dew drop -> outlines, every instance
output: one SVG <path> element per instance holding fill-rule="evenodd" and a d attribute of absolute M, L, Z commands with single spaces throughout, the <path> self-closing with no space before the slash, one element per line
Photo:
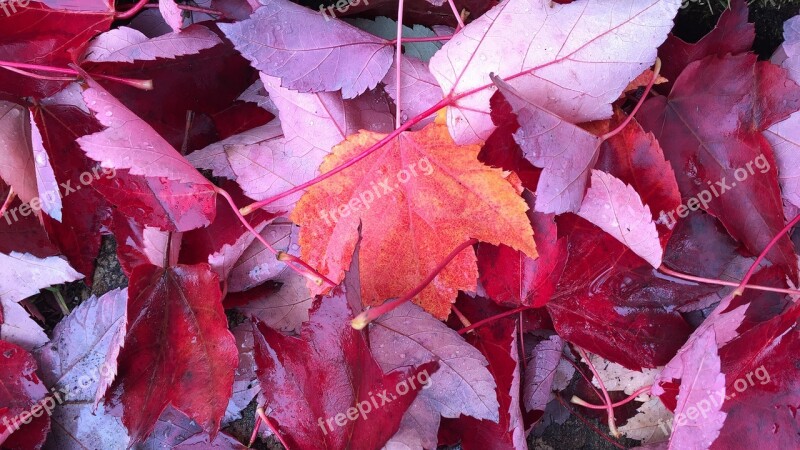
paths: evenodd
<path fill-rule="evenodd" d="M 112 111 L 108 111 L 104 114 L 109 117 L 113 116 L 113 112 Z"/>

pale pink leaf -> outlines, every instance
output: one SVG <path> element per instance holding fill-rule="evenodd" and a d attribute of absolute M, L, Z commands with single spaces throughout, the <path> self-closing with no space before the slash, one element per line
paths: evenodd
<path fill-rule="evenodd" d="M 117 371 L 117 358 L 125 338 L 127 322 L 127 289 L 115 289 L 98 298 L 94 296 L 83 302 L 55 327 L 52 341 L 35 352 L 42 376 L 47 386 L 61 388 L 72 389 L 69 400 L 92 402 L 95 408 L 103 398 Z"/>
<path fill-rule="evenodd" d="M 182 10 L 177 5 L 174 0 L 162 0 L 158 2 L 160 12 L 165 22 L 172 28 L 174 32 L 180 32 L 183 24 L 183 17 Z"/>
<path fill-rule="evenodd" d="M 643 204 L 639 194 L 630 186 L 610 174 L 597 170 L 593 170 L 590 187 L 577 214 L 605 231 L 656 268 L 660 267 L 663 253 L 658 234 L 649 207 Z"/>
<path fill-rule="evenodd" d="M 548 0 L 505 0 L 469 24 L 443 47 L 431 60 L 430 69 L 446 95 L 459 95 L 475 90 L 480 90 L 457 101 L 454 107 L 448 108 L 448 125 L 457 144 L 473 143 L 486 139 L 494 127 L 489 114 L 489 101 L 493 90 L 482 88 L 492 83 L 488 76 L 493 73 L 509 82 L 530 101 L 573 123 L 608 118 L 612 112 L 611 105 L 630 82 L 655 61 L 656 50 L 666 38 L 680 5 L 681 0 L 587 0 L 561 4 Z"/>
<path fill-rule="evenodd" d="M 544 411 L 547 405 L 552 398 L 551 391 L 564 346 L 563 340 L 557 335 L 553 335 L 539 342 L 532 350 L 532 360 L 527 363 L 524 374 L 523 401 L 527 411 L 537 410 Z"/>
<path fill-rule="evenodd" d="M 353 98 L 378 84 L 387 72 L 393 60 L 393 49 L 389 42 L 339 20 L 332 20 L 318 11 L 312 10 L 285 0 L 273 0 L 260 7 L 248 20 L 230 24 L 220 23 L 219 27 L 255 68 L 268 75 L 281 78 L 283 87 L 303 92 L 342 91 L 343 98 Z"/>
<path fill-rule="evenodd" d="M 208 261 L 213 271 L 219 275 L 221 280 L 227 279 L 230 273 L 242 256 L 251 246 L 255 240 L 255 236 L 248 230 L 243 233 L 236 241 L 231 244 L 225 244 L 216 252 L 208 256 Z M 253 225 L 254 230 L 259 234 L 267 226 L 267 222 L 263 222 Z M 264 251 L 270 251 L 259 242 L 255 247 L 256 248 L 260 245 Z M 236 292 L 231 290 L 229 285 L 229 292 Z M 272 259 L 276 259 L 273 254 Z"/>
<path fill-rule="evenodd" d="M 457 333 L 418 306 L 411 303 L 407 303 L 378 318 L 372 323 L 370 331 L 370 346 L 375 358 L 386 373 L 400 367 L 408 367 L 439 359 L 440 369 L 431 376 L 431 386 L 420 393 L 415 402 L 427 402 L 443 417 L 455 418 L 462 414 L 481 419 L 495 421 L 499 419 L 499 405 L 495 391 L 496 383 L 487 368 L 488 361 L 477 349 L 470 345 Z"/>
<path fill-rule="evenodd" d="M 104 131 L 81 137 L 77 141 L 88 156 L 101 164 L 103 168 L 128 169 L 132 175 L 140 175 L 148 177 L 161 177 L 181 182 L 213 187 L 194 167 L 148 124 L 128 109 L 118 100 L 92 79 L 88 77 L 89 88 L 83 94 L 86 103 L 101 124 L 108 128 Z"/>
<path fill-rule="evenodd" d="M 302 323 L 309 319 L 309 310 L 313 303 L 315 296 L 311 294 L 307 286 L 306 278 L 285 267 L 272 281 L 281 283 L 280 288 L 274 292 L 270 292 L 262 297 L 256 299 L 245 305 L 236 308 L 237 310 L 249 317 L 257 318 L 272 328 L 288 332 L 300 330 Z"/>
<path fill-rule="evenodd" d="M 33 320 L 25 309 L 18 303 L 0 298 L 0 307 L 2 313 L 3 319 L 0 323 L 0 340 L 6 341 L 12 343 L 21 347 L 28 351 L 32 350 L 46 344 L 50 340 L 41 327 Z"/>
<path fill-rule="evenodd" d="M 683 362 L 684 372 L 681 383 L 675 411 L 676 416 L 680 414 L 686 421 L 674 421 L 668 449 L 694 449 L 703 450 L 709 448 L 719 434 L 727 414 L 721 410 L 725 395 L 725 376 L 721 371 L 721 364 L 715 334 L 710 327 L 697 337 L 695 344 L 689 351 L 679 355 Z M 702 415 L 697 412 L 701 407 L 704 408 Z M 695 412 L 689 412 L 692 408 Z"/>
<path fill-rule="evenodd" d="M 546 213 L 577 212 L 585 193 L 589 172 L 596 162 L 602 139 L 567 121 L 525 98 L 515 89 L 497 77 L 491 77 L 516 114 L 521 127 L 513 136 L 522 149 L 524 156 L 533 164 L 544 169 L 537 185 L 535 205 L 535 211 Z"/>
<path fill-rule="evenodd" d="M 231 422 L 238 420 L 242 417 L 241 413 L 250 403 L 260 391 L 260 384 L 257 378 L 254 352 L 253 328 L 248 322 L 244 322 L 234 327 L 232 332 L 236 340 L 236 345 L 239 352 L 239 363 L 235 373 L 232 395 L 225 413 L 222 423 L 223 427 L 227 426 Z"/>
<path fill-rule="evenodd" d="M 280 87 L 278 79 L 262 75 L 262 79 L 270 97 L 278 108 L 283 137 L 252 145 L 229 147 L 227 154 L 230 165 L 236 175 L 236 181 L 248 196 L 257 200 L 263 200 L 314 178 L 323 159 L 333 148 L 347 137 L 361 129 L 379 132 L 386 132 L 394 127 L 388 105 L 374 90 L 354 100 L 344 100 L 340 94 L 327 92 L 307 94 Z M 288 211 L 301 196 L 301 192 L 272 203 L 269 207 L 270 211 Z M 313 129 L 314 133 L 308 133 L 309 128 Z"/>
<path fill-rule="evenodd" d="M 126 27 L 120 27 L 101 34 L 92 41 L 85 52 L 85 60 L 93 62 L 120 62 L 151 61 L 160 58 L 170 59 L 180 56 L 195 54 L 222 43 L 221 39 L 214 33 L 201 25 L 193 25 L 179 33 L 171 33 L 151 39 L 138 30 Z"/>
<path fill-rule="evenodd" d="M 240 292 L 248 290 L 280 275 L 286 267 L 285 263 L 278 261 L 273 253 L 258 241 L 250 240 L 249 244 L 235 261 L 232 267 L 227 268 L 233 258 L 229 256 L 223 260 L 223 253 L 218 253 L 212 256 L 209 261 L 213 267 L 225 267 L 228 278 L 228 292 Z M 272 245 L 276 250 L 298 255 L 298 227 L 290 223 L 274 223 L 265 227 L 260 233 L 264 239 Z M 223 251 L 230 253 L 229 249 L 223 247 Z"/>
<path fill-rule="evenodd" d="M 182 233 L 177 233 L 162 231 L 157 228 L 151 227 L 145 227 L 142 233 L 143 246 L 142 250 L 144 254 L 152 264 L 164 268 L 177 264 L 178 256 L 180 252 Z"/>
<path fill-rule="evenodd" d="M 38 191 L 38 197 L 32 201 L 31 207 L 35 209 L 40 208 L 52 218 L 60 222 L 62 218 L 62 201 L 58 181 L 57 181 L 46 150 L 43 144 L 42 137 L 31 113 L 30 115 L 31 127 L 31 137 L 32 149 L 34 157 L 34 166 Z M 39 205 L 37 205 L 37 198 Z"/>
<path fill-rule="evenodd" d="M 3 149 L 3 155 L 0 159 L 0 176 L 7 184 L 11 186 L 23 202 L 28 202 L 38 195 L 32 148 L 30 140 L 31 127 L 28 113 L 25 108 L 10 102 L 0 101 L 0 145 Z"/>
<path fill-rule="evenodd" d="M 187 156 L 188 161 L 192 163 L 195 167 L 204 169 L 211 170 L 214 176 L 227 178 L 233 180 L 237 177 L 230 165 L 228 154 L 236 147 L 251 145 L 255 145 L 281 137 L 283 133 L 281 126 L 280 121 L 276 119 L 266 124 L 232 136 L 201 149 L 193 152 Z"/>
<path fill-rule="evenodd" d="M 772 146 L 778 167 L 778 175 L 782 190 L 782 196 L 794 205 L 800 207 L 800 112 L 795 112 L 791 116 L 780 122 L 773 125 L 763 134 Z M 788 20 L 784 25 L 784 35 L 785 41 L 773 57 L 773 62 L 780 63 L 782 67 L 789 72 L 789 77 L 800 85 L 800 15 Z"/>
<path fill-rule="evenodd" d="M 401 96 L 401 123 L 420 114 L 434 105 L 441 100 L 441 89 L 425 63 L 416 58 L 410 57 L 404 57 L 401 66 L 400 88 Z M 396 73 L 396 63 L 395 61 L 383 81 L 386 86 L 386 91 L 396 103 L 398 87 Z M 433 121 L 432 116 L 416 125 L 412 129 L 419 129 Z"/>
<path fill-rule="evenodd" d="M 75 281 L 84 278 L 81 274 L 75 271 L 66 260 L 55 256 L 44 258 L 38 258 L 31 255 L 13 252 L 9 254 L 0 254 L 0 299 L 12 302 L 18 302 L 37 293 L 42 289 L 54 285 Z"/>

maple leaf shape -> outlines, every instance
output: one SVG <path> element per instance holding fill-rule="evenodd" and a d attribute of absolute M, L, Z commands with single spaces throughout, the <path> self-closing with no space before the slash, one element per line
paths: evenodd
<path fill-rule="evenodd" d="M 282 78 L 281 86 L 302 92 L 341 91 L 344 98 L 350 99 L 377 85 L 388 71 L 393 59 L 393 49 L 387 40 L 377 37 L 340 20 L 331 20 L 323 14 L 285 0 L 273 0 L 262 6 L 247 20 L 231 24 L 219 24 L 220 28 L 246 58 L 251 61 L 254 67 L 267 75 Z M 312 34 L 303 30 L 314 30 Z"/>
<path fill-rule="evenodd" d="M 505 0 L 468 25 L 444 46 L 431 60 L 430 69 L 446 96 L 472 93 L 461 99 L 448 112 L 448 126 L 457 143 L 473 143 L 487 138 L 493 128 L 488 107 L 492 91 L 484 88 L 490 83 L 490 72 L 506 80 L 530 101 L 574 124 L 611 116 L 611 105 L 633 79 L 654 62 L 657 48 L 665 39 L 680 5 L 679 0 L 588 0 L 556 5 L 549 0 Z"/>
<path fill-rule="evenodd" d="M 538 167 L 542 167 L 543 171 L 536 188 L 537 193 L 535 207 L 538 212 L 559 214 L 568 211 L 577 212 L 586 191 L 589 173 L 596 160 L 603 138 L 595 135 L 569 122 L 534 103 L 527 100 L 519 92 L 497 77 L 492 77 L 493 81 L 516 113 L 520 128 L 514 135 L 514 139 L 520 146 L 526 159 Z"/>
<path fill-rule="evenodd" d="M 660 267 L 663 254 L 655 224 L 648 206 L 643 204 L 641 199 L 633 188 L 613 176 L 598 170 L 592 170 L 592 184 L 585 197 L 577 215 L 593 223 L 627 246 L 635 253 L 647 261 L 655 268 Z"/>
<path fill-rule="evenodd" d="M 238 360 L 235 341 L 228 329 L 222 305 L 218 278 L 206 263 L 192 266 L 179 265 L 165 269 L 150 265 L 139 266 L 132 272 L 129 290 L 128 312 L 129 322 L 125 344 L 119 356 L 119 374 L 112 387 L 111 404 L 121 404 L 123 408 L 123 422 L 128 429 L 133 443 L 143 441 L 152 431 L 159 417 L 170 404 L 190 416 L 213 438 L 217 433 L 230 396 L 234 373 Z"/>
<path fill-rule="evenodd" d="M 351 449 L 380 449 L 398 428 L 403 414 L 423 387 L 418 382 L 402 396 L 396 387 L 405 383 L 408 388 L 409 379 L 433 375 L 439 365 L 432 361 L 415 367 L 407 367 L 385 374 L 371 355 L 364 334 L 348 326 L 353 317 L 343 294 L 317 300 L 311 310 L 309 321 L 303 326 L 299 337 L 286 336 L 254 320 L 255 350 L 258 377 L 262 387 L 262 394 L 271 419 L 277 422 L 277 431 L 289 448 L 306 449 L 332 448 Z M 389 400 L 377 408 L 339 425 L 328 426 L 324 421 L 357 409 L 358 404 L 364 410 L 374 394 L 382 395 Z"/>
<path fill-rule="evenodd" d="M 785 72 L 768 62 L 759 62 L 753 53 L 734 56 L 711 56 L 690 64 L 677 80 L 668 97 L 654 97 L 645 102 L 638 116 L 643 128 L 656 136 L 673 168 L 682 194 L 686 197 L 695 197 L 694 209 L 701 207 L 719 219 L 734 238 L 741 241 L 751 253 L 758 254 L 784 226 L 778 177 L 772 150 L 761 132 L 800 109 L 800 88 L 786 77 Z M 769 260 L 784 267 L 789 275 L 796 279 L 798 261 L 787 236 L 768 253 Z M 701 204 L 697 198 L 709 199 Z"/>
<path fill-rule="evenodd" d="M 21 415 L 25 414 L 26 419 L 30 419 L 32 408 L 38 405 L 40 413 L 42 406 L 37 403 L 48 395 L 46 388 L 36 374 L 37 368 L 35 359 L 23 349 L 13 344 L 0 340 L 0 357 L 2 361 L 0 368 L 0 447 L 11 449 L 28 449 L 39 450 L 42 446 L 50 428 L 50 420 L 48 415 L 42 414 L 27 425 L 19 424 Z M 23 425 L 20 430 L 15 430 L 11 424 Z"/>
<path fill-rule="evenodd" d="M 525 214 L 527 206 L 499 170 L 487 167 L 477 161 L 479 145 L 459 146 L 454 144 L 442 122 L 438 121 L 419 131 L 404 132 L 354 166 L 310 188 L 301 199 L 292 214 L 292 220 L 301 226 L 300 241 L 302 258 L 334 282 L 341 281 L 350 262 L 361 230 L 360 252 L 362 299 L 365 304 L 376 305 L 414 289 L 455 248 L 470 238 L 494 244 L 503 243 L 532 257 L 536 256 L 531 226 Z M 437 317 L 446 318 L 458 290 L 474 290 L 478 271 L 474 251 L 468 249 L 461 252 L 416 298 L 416 302 Z M 327 172 L 384 138 L 383 134 L 361 131 L 336 147 L 319 168 L 321 173 Z"/>
<path fill-rule="evenodd" d="M 145 60 L 151 61 L 157 58 L 167 58 L 171 59 L 180 56 L 194 54 L 222 43 L 220 39 L 215 33 L 200 25 L 194 25 L 179 33 L 172 33 L 151 39 L 138 30 L 126 27 L 120 27 L 102 34 L 95 38 L 85 50 L 84 60 L 92 62 L 131 62 Z"/>
<path fill-rule="evenodd" d="M 495 421 L 499 420 L 497 396 L 495 392 L 496 384 L 491 374 L 486 368 L 488 361 L 478 350 L 471 346 L 457 333 L 418 306 L 406 303 L 383 315 L 374 321 L 370 327 L 370 344 L 373 355 L 384 371 L 389 371 L 418 364 L 432 360 L 440 360 L 440 369 L 431 376 L 431 386 L 420 393 L 406 414 L 398 434 L 389 442 L 417 440 L 427 449 L 434 445 L 441 417 L 456 418 L 462 415 Z"/>

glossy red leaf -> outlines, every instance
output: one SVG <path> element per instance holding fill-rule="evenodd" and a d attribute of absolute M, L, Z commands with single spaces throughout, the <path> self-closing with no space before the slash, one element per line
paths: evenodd
<path fill-rule="evenodd" d="M 652 132 L 659 140 L 673 168 L 686 205 L 675 212 L 681 218 L 701 207 L 719 219 L 734 238 L 741 241 L 752 254 L 759 254 L 784 225 L 776 164 L 771 147 L 760 133 L 800 108 L 800 88 L 787 78 L 785 71 L 767 62 L 757 62 L 754 54 L 744 54 L 739 56 L 711 57 L 690 64 L 677 80 L 669 96 L 650 99 L 644 105 L 638 117 L 644 129 Z M 790 276 L 797 277 L 797 260 L 790 241 L 785 237 L 768 254 L 769 260 L 783 267 Z"/>
<path fill-rule="evenodd" d="M 371 355 L 364 334 L 349 327 L 352 315 L 343 294 L 318 300 L 311 311 L 309 322 L 304 325 L 299 337 L 286 336 L 254 321 L 257 372 L 262 388 L 263 402 L 276 429 L 288 446 L 299 449 L 337 448 L 348 449 L 378 449 L 397 431 L 403 414 L 420 391 L 421 385 L 417 380 L 423 374 L 422 382 L 439 367 L 435 361 L 412 367 L 407 367 L 385 374 Z M 405 395 L 396 389 L 405 385 Z M 415 388 L 408 386 L 413 377 Z"/>
<path fill-rule="evenodd" d="M 78 2 L 71 0 L 47 0 L 49 1 L 8 2 L 0 17 L 0 28 L 4 30 L 0 37 L 0 60 L 57 67 L 66 69 L 68 64 L 73 62 L 74 55 L 80 54 L 87 43 L 94 35 L 109 29 L 114 15 L 113 3 L 106 0 L 89 0 Z M 34 96 L 41 99 L 50 96 L 66 86 L 66 82 L 35 79 L 3 69 L 0 72 L 0 92 L 14 97 Z"/>
<path fill-rule="evenodd" d="M 525 305 L 536 307 L 544 306 L 554 293 L 566 260 L 566 238 L 559 239 L 553 215 L 536 212 L 531 208 L 527 213 L 532 225 L 537 250 L 539 254 L 537 258 L 533 259 L 522 253 L 504 245 L 497 246 L 481 243 L 477 250 L 478 266 L 481 283 L 489 298 L 501 305 L 511 307 Z M 532 195 L 524 194 L 529 206 L 533 204 Z"/>
<path fill-rule="evenodd" d="M 122 421 L 128 429 L 133 442 L 141 442 L 152 433 L 159 417 L 170 404 L 185 413 L 213 438 L 217 433 L 231 393 L 234 373 L 238 360 L 234 338 L 227 328 L 227 321 L 222 307 L 219 280 L 207 264 L 191 266 L 177 266 L 164 269 L 150 265 L 139 266 L 132 272 L 129 290 L 127 338 L 119 357 L 119 374 L 112 388 L 111 404 L 122 404 L 123 410 Z"/>
<path fill-rule="evenodd" d="M 50 427 L 49 415 L 42 414 L 42 405 L 38 403 L 48 395 L 47 389 L 37 375 L 37 365 L 35 359 L 22 348 L 4 341 L 0 341 L 0 404 L 0 417 L 3 421 L 0 425 L 0 446 L 8 450 L 41 449 Z M 34 418 L 32 414 L 38 411 L 38 415 Z"/>

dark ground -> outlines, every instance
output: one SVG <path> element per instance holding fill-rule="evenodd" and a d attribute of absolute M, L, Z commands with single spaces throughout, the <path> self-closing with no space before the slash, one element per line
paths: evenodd
<path fill-rule="evenodd" d="M 763 59 L 769 58 L 775 49 L 782 41 L 782 22 L 800 12 L 800 0 L 756 0 L 750 8 L 750 21 L 755 22 L 757 32 L 755 50 Z M 539 438 L 531 434 L 528 441 L 529 448 L 540 450 L 611 450 L 618 447 L 611 444 L 573 415 L 562 425 L 550 425 Z M 90 290 L 83 282 L 70 283 L 60 288 L 67 305 L 71 309 L 91 295 L 101 295 L 114 288 L 127 286 L 127 278 L 122 274 L 115 252 L 115 244 L 111 238 L 104 238 L 103 245 L 97 261 L 97 268 L 93 278 L 93 285 Z M 701 0 L 692 2 L 679 13 L 674 32 L 685 40 L 694 41 L 706 34 L 714 25 L 726 2 L 718 0 Z M 51 294 L 45 293 L 33 301 L 44 318 L 49 330 L 62 316 Z M 252 403 L 243 413 L 244 418 L 236 422 L 225 431 L 246 443 L 252 430 L 256 403 Z M 270 450 L 283 448 L 272 440 L 266 443 L 258 441 L 253 448 Z M 583 411 L 577 411 L 602 430 L 606 429 L 602 419 L 587 418 Z M 624 440 L 621 444 L 622 448 L 636 447 L 636 441 Z M 777 3 L 784 6 L 770 6 Z"/>

